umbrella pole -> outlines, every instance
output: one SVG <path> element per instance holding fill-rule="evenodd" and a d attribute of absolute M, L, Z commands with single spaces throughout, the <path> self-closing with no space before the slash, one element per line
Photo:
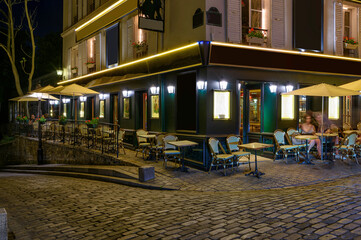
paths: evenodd
<path fill-rule="evenodd" d="M 75 115 L 75 107 L 74 92 L 73 95 L 73 135 L 74 147 L 75 145 L 75 118 L 76 120 Z"/>
<path fill-rule="evenodd" d="M 321 159 L 323 162 L 323 136 L 324 128 L 323 130 L 324 126 L 323 127 L 324 123 L 324 96 L 322 96 L 322 113 L 321 128 Z"/>

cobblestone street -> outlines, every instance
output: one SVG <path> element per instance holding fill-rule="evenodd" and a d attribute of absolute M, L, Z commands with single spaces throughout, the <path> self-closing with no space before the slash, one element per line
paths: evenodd
<path fill-rule="evenodd" d="M 355 176 L 310 186 L 268 190 L 254 190 L 235 192 L 160 191 L 147 190 L 102 182 L 62 177 L 0 173 L 0 206 L 8 210 L 10 231 L 15 235 L 15 239 L 144 239 L 153 238 L 174 239 L 178 238 L 189 239 L 226 239 L 241 238 L 264 239 L 356 239 L 361 233 L 361 204 L 361 176 Z"/>

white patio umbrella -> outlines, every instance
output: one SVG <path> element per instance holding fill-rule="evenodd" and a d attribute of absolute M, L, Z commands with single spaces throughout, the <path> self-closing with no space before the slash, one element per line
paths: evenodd
<path fill-rule="evenodd" d="M 316 85 L 315 85 L 308 87 L 303 88 L 286 93 L 283 93 L 283 95 L 290 95 L 309 96 L 313 96 L 322 97 L 322 113 L 321 134 L 321 143 L 323 146 L 323 126 L 324 118 L 323 120 L 324 114 L 324 97 L 332 97 L 347 96 L 360 95 L 360 93 L 356 91 L 354 91 L 340 87 L 324 83 Z M 322 153 L 321 156 L 321 160 L 323 160 L 323 148 L 321 148 Z"/>
<path fill-rule="evenodd" d="M 361 79 L 354 81 L 350 83 L 349 83 L 339 86 L 340 87 L 351 90 L 356 91 L 361 91 Z"/>

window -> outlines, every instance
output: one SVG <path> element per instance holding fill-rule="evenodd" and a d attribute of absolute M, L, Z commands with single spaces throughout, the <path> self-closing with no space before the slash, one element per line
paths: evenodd
<path fill-rule="evenodd" d="M 67 105 L 65 102 L 63 105 L 63 116 L 66 117 L 67 117 Z"/>
<path fill-rule="evenodd" d="M 99 110 L 100 108 L 99 113 L 99 118 L 104 118 L 105 112 L 105 101 L 103 100 L 100 101 Z"/>
<path fill-rule="evenodd" d="M 78 74 L 78 63 L 79 59 L 78 52 L 78 48 L 77 46 L 72 48 L 71 47 L 70 53 L 71 51 L 71 72 L 73 77 L 77 76 Z"/>
<path fill-rule="evenodd" d="M 328 118 L 332 120 L 338 120 L 339 118 L 339 112 L 340 106 L 339 97 L 329 97 L 328 106 Z"/>
<path fill-rule="evenodd" d="M 344 37 L 350 38 L 351 36 L 351 12 L 347 10 L 344 13 Z"/>
<path fill-rule="evenodd" d="M 86 43 L 87 43 L 87 61 L 86 63 L 88 70 L 89 73 L 94 72 L 96 68 L 96 41 L 95 37 L 88 39 Z"/>
<path fill-rule="evenodd" d="M 219 120 L 229 120 L 230 118 L 230 92 L 228 91 L 214 91 L 213 104 L 213 118 Z"/>
<path fill-rule="evenodd" d="M 107 29 L 106 30 L 106 53 L 107 67 L 110 68 L 118 65 L 119 45 L 119 26 L 120 25 L 116 24 L 111 27 Z"/>
<path fill-rule="evenodd" d="M 80 105 L 80 113 L 79 111 L 80 118 L 84 118 L 85 114 L 85 109 L 84 111 L 85 107 L 85 103 L 83 102 L 81 102 Z"/>
<path fill-rule="evenodd" d="M 249 0 L 251 1 L 250 8 L 250 27 L 255 28 L 262 28 L 262 0 Z"/>
<path fill-rule="evenodd" d="M 281 98 L 281 119 L 284 120 L 293 120 L 294 118 L 294 96 L 292 95 L 282 95 Z"/>

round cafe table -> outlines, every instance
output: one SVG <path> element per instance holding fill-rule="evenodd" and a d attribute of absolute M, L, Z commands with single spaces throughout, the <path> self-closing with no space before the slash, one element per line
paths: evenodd
<path fill-rule="evenodd" d="M 338 135 L 338 133 L 316 133 L 317 136 L 321 138 L 323 137 L 321 136 L 325 137 L 326 141 L 325 151 L 325 155 L 324 160 L 326 159 L 331 160 L 328 157 L 328 151 L 327 153 L 328 147 L 327 139 L 330 138 L 339 136 Z"/>
<path fill-rule="evenodd" d="M 310 161 L 309 156 L 308 145 L 308 141 L 318 139 L 318 136 L 312 135 L 298 135 L 294 137 L 299 140 L 304 140 L 306 143 L 306 158 L 304 162 L 301 164 L 307 164 L 312 165 L 314 164 Z"/>

